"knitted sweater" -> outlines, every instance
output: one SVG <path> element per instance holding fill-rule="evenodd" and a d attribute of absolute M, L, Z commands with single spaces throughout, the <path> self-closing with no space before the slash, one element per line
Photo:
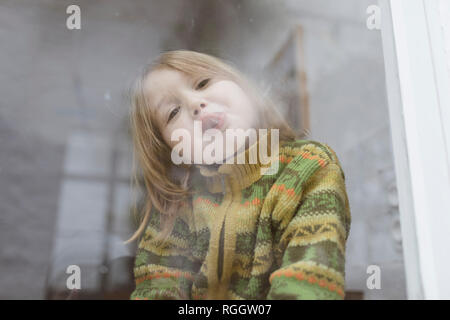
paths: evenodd
<path fill-rule="evenodd" d="M 345 186 L 345 177 L 334 151 L 327 145 L 307 140 L 280 142 L 277 173 L 270 175 L 261 174 L 262 164 L 222 164 L 216 170 L 201 167 L 198 175 L 193 178 L 194 195 L 181 208 L 170 237 L 159 247 L 154 238 L 161 229 L 158 210 L 153 210 L 147 226 L 138 246 L 134 270 L 136 286 L 130 299 L 340 299 L 344 299 L 345 275 L 345 249 L 350 227 L 351 216 Z"/>

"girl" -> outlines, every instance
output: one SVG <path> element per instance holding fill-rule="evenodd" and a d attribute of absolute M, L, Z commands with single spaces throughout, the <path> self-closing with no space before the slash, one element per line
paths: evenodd
<path fill-rule="evenodd" d="M 345 248 L 350 226 L 350 213 L 343 172 L 334 151 L 326 145 L 313 141 L 301 140 L 279 115 L 271 102 L 263 97 L 235 68 L 212 56 L 187 50 L 167 51 L 146 67 L 133 88 L 131 118 L 133 141 L 145 184 L 145 203 L 142 221 L 137 231 L 128 241 L 140 238 L 134 268 L 136 287 L 130 299 L 344 299 Z M 230 129 L 248 130 L 258 128 L 256 142 L 246 138 L 224 148 L 221 158 L 220 146 L 214 153 L 223 161 L 195 163 L 196 143 L 204 142 L 208 129 L 227 134 Z M 173 151 L 180 145 L 171 135 L 177 130 L 183 130 L 189 134 L 183 137 L 191 148 L 185 148 L 178 154 L 185 162 L 175 165 Z M 260 151 L 270 144 L 271 161 L 262 161 L 261 156 L 251 160 L 255 150 Z M 196 123 L 201 125 L 200 137 L 196 131 Z M 279 141 L 277 153 L 273 147 Z"/>

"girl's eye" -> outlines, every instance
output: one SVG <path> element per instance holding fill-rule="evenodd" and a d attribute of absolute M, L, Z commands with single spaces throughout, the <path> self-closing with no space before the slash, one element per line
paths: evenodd
<path fill-rule="evenodd" d="M 198 84 L 196 88 L 197 89 L 201 89 L 207 85 L 209 83 L 210 79 L 211 78 L 207 78 L 203 80 L 199 83 Z"/>
<path fill-rule="evenodd" d="M 176 107 L 174 110 L 173 109 L 169 115 L 168 121 L 166 122 L 169 122 L 178 112 L 180 108 L 180 106 Z"/>

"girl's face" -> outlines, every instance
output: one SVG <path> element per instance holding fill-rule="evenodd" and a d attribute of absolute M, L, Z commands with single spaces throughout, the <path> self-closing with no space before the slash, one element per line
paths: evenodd
<path fill-rule="evenodd" d="M 184 73 L 168 68 L 153 70 L 147 77 L 144 84 L 144 89 L 150 102 L 151 108 L 154 108 L 162 137 L 172 149 L 180 141 L 171 141 L 172 132 L 177 129 L 185 129 L 191 136 L 191 152 L 192 158 L 194 153 L 194 142 L 205 138 L 194 136 L 194 121 L 199 121 L 203 133 L 208 129 L 217 129 L 225 133 L 225 129 L 241 129 L 245 130 L 257 127 L 257 112 L 250 98 L 236 82 L 229 80 L 203 77 L 193 78 Z M 234 154 L 224 149 L 224 158 Z M 242 146 L 235 145 L 236 150 Z M 203 143 L 203 148 L 209 143 Z"/>

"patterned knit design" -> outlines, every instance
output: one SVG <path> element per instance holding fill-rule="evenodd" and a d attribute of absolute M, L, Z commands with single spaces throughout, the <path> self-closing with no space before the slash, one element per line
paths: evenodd
<path fill-rule="evenodd" d="M 173 230 L 167 242 L 159 244 L 153 238 L 161 230 L 159 220 L 160 213 L 153 211 L 145 233 L 139 243 L 134 270 L 137 287 L 130 299 L 343 299 L 345 286 L 345 249 L 351 222 L 349 204 L 345 187 L 345 178 L 338 160 L 332 149 L 324 144 L 308 140 L 298 140 L 281 143 L 279 157 L 279 171 L 272 175 L 261 175 L 259 165 L 234 165 L 214 171 L 204 171 L 193 177 L 194 195 L 181 209 Z"/>

